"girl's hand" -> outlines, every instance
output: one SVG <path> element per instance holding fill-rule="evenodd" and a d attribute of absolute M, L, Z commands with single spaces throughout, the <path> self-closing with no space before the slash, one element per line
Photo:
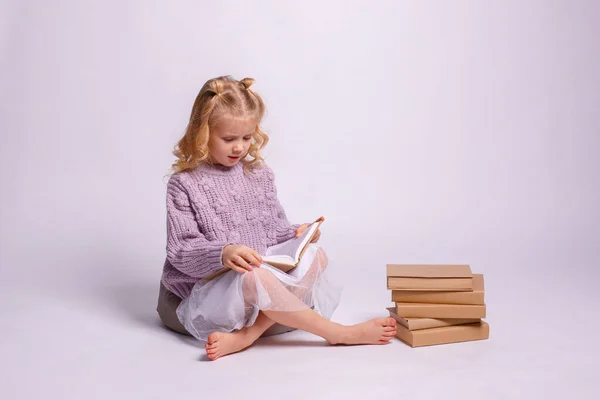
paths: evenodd
<path fill-rule="evenodd" d="M 297 230 L 296 231 L 296 238 L 297 238 L 305 232 L 306 230 L 311 224 L 302 224 L 304 225 L 299 226 Z M 320 234 L 320 229 L 317 229 L 313 238 L 310 243 L 315 243 L 319 240 L 321 233 Z M 325 217 L 321 217 L 316 221 L 323 221 Z"/>
<path fill-rule="evenodd" d="M 223 265 L 239 273 L 244 273 L 247 271 L 252 271 L 254 267 L 259 267 L 262 263 L 262 257 L 253 249 L 243 245 L 238 245 L 228 244 L 223 250 L 222 259 Z"/>

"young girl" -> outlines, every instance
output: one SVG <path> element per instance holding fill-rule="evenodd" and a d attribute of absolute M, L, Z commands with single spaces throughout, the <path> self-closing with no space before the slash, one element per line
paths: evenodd
<path fill-rule="evenodd" d="M 248 78 L 238 81 L 228 77 L 218 77 L 205 83 L 195 100 L 186 132 L 175 148 L 176 161 L 167 187 L 167 254 L 164 266 L 157 310 L 165 326 L 179 332 L 192 335 L 205 343 L 206 354 L 213 360 L 248 347 L 261 336 L 299 329 L 319 335 L 332 344 L 386 344 L 393 338 L 396 332 L 396 321 L 391 318 L 375 319 L 351 326 L 340 325 L 329 320 L 339 302 L 340 290 L 328 280 L 326 254 L 317 244 L 319 232 L 308 247 L 299 265 L 288 274 L 261 262 L 267 248 L 300 235 L 310 224 L 291 225 L 278 199 L 272 170 L 262 161 L 261 152 L 269 138 L 260 128 L 265 106 L 259 95 L 249 88 L 255 80 Z M 202 279 L 224 268 L 229 270 L 213 279 Z"/>

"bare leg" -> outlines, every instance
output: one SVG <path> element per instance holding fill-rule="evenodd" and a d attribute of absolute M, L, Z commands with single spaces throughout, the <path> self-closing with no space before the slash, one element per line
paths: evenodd
<path fill-rule="evenodd" d="M 215 360 L 220 357 L 243 350 L 253 344 L 266 330 L 272 326 L 275 322 L 269 318 L 262 312 L 260 312 L 255 322 L 252 326 L 243 328 L 237 331 L 229 333 L 219 332 L 214 332 L 208 336 L 208 343 L 204 345 L 208 356 L 211 360 Z"/>
<path fill-rule="evenodd" d="M 382 318 L 366 321 L 362 323 L 350 326 L 341 325 L 328 320 L 311 309 L 293 312 L 263 311 L 269 318 L 281 324 L 306 331 L 322 337 L 332 344 L 386 344 L 396 335 L 396 321 L 392 318 Z"/>
<path fill-rule="evenodd" d="M 322 337 L 332 344 L 386 344 L 396 335 L 396 321 L 392 318 L 385 318 L 375 319 L 351 326 L 346 326 L 332 322 L 328 320 L 309 308 L 296 296 L 286 289 L 282 283 L 268 270 L 258 268 L 246 274 L 243 287 L 245 297 L 251 302 L 257 301 L 256 277 L 260 276 L 260 282 L 272 300 L 272 310 L 262 310 L 265 317 L 257 320 L 254 326 L 234 333 L 226 334 L 218 332 L 212 333 L 209 337 L 209 342 L 206 346 L 207 353 L 212 360 L 224 355 L 238 351 L 248 346 L 269 327 L 275 322 L 312 333 Z M 253 332 L 248 337 L 248 331 Z M 248 342 L 253 336 L 254 340 Z M 282 311 L 276 311 L 278 307 Z M 260 335 L 256 335 L 260 330 Z M 233 336 L 239 334 L 237 338 Z"/>
<path fill-rule="evenodd" d="M 226 332 L 214 332 L 209 335 L 207 344 L 205 344 L 206 353 L 211 360 L 215 360 L 220 357 L 243 350 L 251 345 L 268 329 L 276 323 L 261 311 L 254 324 L 254 325 L 230 333 Z M 300 299 L 304 299 L 308 293 L 317 277 L 325 268 L 327 264 L 327 258 L 323 250 L 319 249 L 311 266 L 297 286 L 289 289 L 290 292 Z M 253 296 L 247 296 L 247 302 L 254 300 Z M 255 285 L 255 282 L 250 283 Z"/>
<path fill-rule="evenodd" d="M 268 292 L 273 304 L 269 310 L 262 310 L 264 314 L 272 320 L 283 325 L 313 333 L 324 338 L 331 344 L 383 344 L 388 342 L 396 335 L 396 321 L 392 318 L 375 319 L 351 326 L 345 326 L 330 321 L 312 310 L 297 297 L 288 290 L 270 271 L 259 268 L 250 273 L 245 280 L 249 284 L 244 286 L 244 295 L 250 298 L 256 295 L 256 284 L 252 285 L 252 281 L 258 276 L 263 287 Z"/>
<path fill-rule="evenodd" d="M 313 286 L 317 278 L 326 268 L 328 263 L 328 259 L 324 251 L 320 248 L 316 251 L 316 255 L 311 265 L 301 280 L 299 281 L 297 286 L 290 287 L 289 291 L 305 302 L 310 301 L 310 298 L 306 298 Z"/>

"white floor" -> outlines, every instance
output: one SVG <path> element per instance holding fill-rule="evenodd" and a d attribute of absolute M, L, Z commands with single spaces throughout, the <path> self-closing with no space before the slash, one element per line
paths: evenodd
<path fill-rule="evenodd" d="M 157 293 L 154 273 L 108 267 L 95 269 L 65 265 L 51 267 L 52 274 L 11 276 L 0 295 L 2 340 L 0 346 L 3 370 L 0 376 L 2 399 L 103 399 L 126 398 L 152 399 L 257 398 L 303 399 L 368 398 L 398 399 L 403 398 L 520 399 L 571 397 L 593 399 L 600 395 L 598 360 L 600 353 L 597 318 L 599 299 L 593 280 L 583 274 L 559 276 L 527 274 L 517 266 L 477 270 L 486 274 L 486 291 L 491 337 L 485 341 L 412 349 L 397 340 L 386 346 L 332 347 L 316 336 L 303 332 L 295 332 L 261 340 L 248 350 L 213 362 L 206 360 L 200 343 L 162 329 L 154 309 Z M 350 323 L 385 315 L 385 307 L 390 304 L 382 273 L 384 268 L 375 269 L 358 283 L 350 283 L 345 289 L 341 305 L 334 315 L 336 321 Z M 63 280 L 54 278 L 57 271 L 65 275 Z"/>

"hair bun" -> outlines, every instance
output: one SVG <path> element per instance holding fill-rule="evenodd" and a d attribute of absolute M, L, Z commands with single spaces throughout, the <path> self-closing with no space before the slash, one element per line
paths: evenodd
<path fill-rule="evenodd" d="M 215 79 L 210 82 L 210 90 L 216 95 L 220 95 L 223 93 L 224 89 L 224 85 L 221 79 Z"/>
<path fill-rule="evenodd" d="M 245 89 L 248 89 L 254 84 L 255 80 L 256 79 L 250 78 L 245 78 L 241 80 L 240 81 L 240 82 Z"/>

